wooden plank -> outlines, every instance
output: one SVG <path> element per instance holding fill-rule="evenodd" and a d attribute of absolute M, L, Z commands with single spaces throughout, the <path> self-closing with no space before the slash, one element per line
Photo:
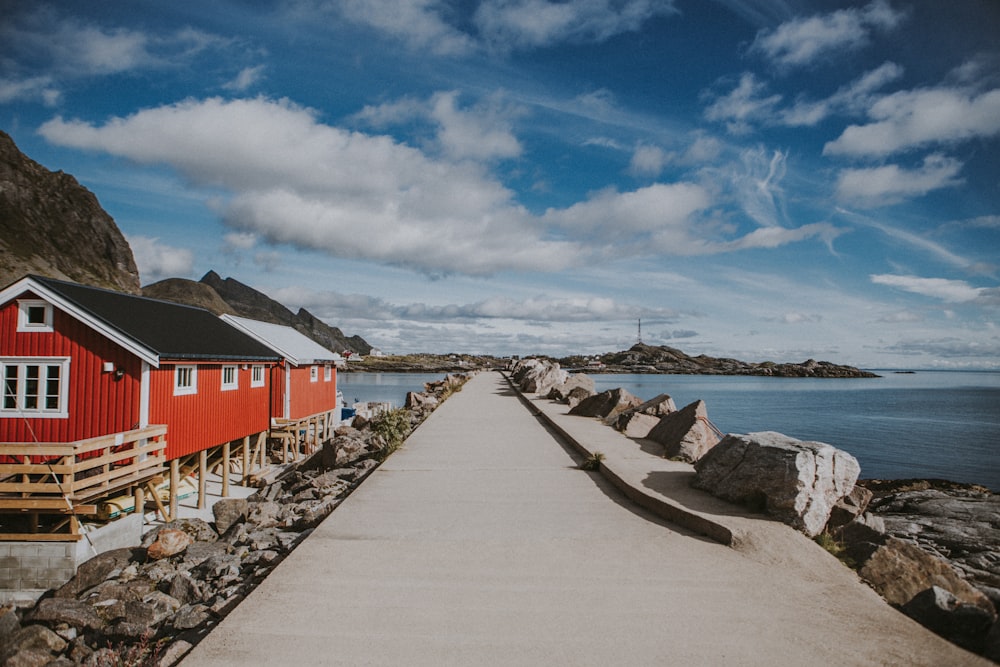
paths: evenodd
<path fill-rule="evenodd" d="M 198 496 L 197 509 L 203 509 L 206 507 L 207 476 L 208 472 L 207 457 L 207 451 L 202 449 L 199 453 L 198 476 Z"/>
<path fill-rule="evenodd" d="M 97 513 L 97 506 L 93 504 L 73 504 L 72 510 L 64 498 L 5 498 L 0 500 L 0 510 L 20 510 L 24 511 L 35 510 L 43 510 L 48 512 L 69 513 L 74 512 L 86 515 L 93 515 Z"/>
<path fill-rule="evenodd" d="M 0 533 L 0 541 L 8 542 L 13 541 L 40 542 L 76 542 L 83 538 L 82 534 L 61 533 L 57 534 L 49 533 Z"/>
<path fill-rule="evenodd" d="M 178 509 L 178 489 L 180 481 L 179 466 L 179 461 L 175 459 L 170 462 L 170 476 L 169 509 L 171 517 L 176 517 Z"/>
<path fill-rule="evenodd" d="M 229 474 L 230 452 L 230 443 L 227 442 L 222 445 L 222 497 L 225 498 L 229 497 Z"/>

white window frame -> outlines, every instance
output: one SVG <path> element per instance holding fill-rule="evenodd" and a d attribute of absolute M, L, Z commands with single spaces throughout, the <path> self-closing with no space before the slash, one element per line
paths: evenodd
<path fill-rule="evenodd" d="M 265 387 L 265 367 L 260 364 L 251 366 L 251 383 L 250 385 L 252 388 Z"/>
<path fill-rule="evenodd" d="M 41 418 L 68 418 L 68 412 L 70 357 L 1 357 L 0 362 L 0 413 L 4 416 L 27 416 Z M 57 367 L 59 371 L 57 390 L 54 394 L 47 393 L 48 371 L 39 371 L 39 376 L 35 381 L 39 384 L 33 397 L 36 402 L 35 408 L 26 408 L 27 370 L 28 366 L 37 366 L 42 368 Z M 7 374 L 10 367 L 17 367 L 15 390 L 12 396 L 7 391 Z M 49 397 L 54 397 L 58 403 L 54 408 L 46 407 Z M 8 407 L 8 401 L 11 396 L 15 405 Z"/>
<path fill-rule="evenodd" d="M 193 365 L 176 365 L 174 371 L 174 388 L 173 395 L 176 396 L 197 394 L 197 366 Z M 189 371 L 189 383 L 182 385 L 181 381 L 184 371 Z"/>
<path fill-rule="evenodd" d="M 239 387 L 239 367 L 236 365 L 223 365 L 221 369 L 221 391 L 226 391 L 237 390 Z M 232 376 L 228 383 L 226 375 L 231 372 Z"/>
<path fill-rule="evenodd" d="M 319 373 L 318 372 L 318 366 L 312 365 L 310 368 L 310 382 L 313 383 L 318 382 Z"/>
<path fill-rule="evenodd" d="M 54 331 L 53 324 L 53 309 L 51 304 L 43 300 L 37 299 L 23 299 L 18 301 L 18 313 L 17 332 L 50 332 Z M 29 314 L 32 308 L 40 308 L 44 308 L 44 313 L 43 322 L 39 323 L 30 321 Z"/>
<path fill-rule="evenodd" d="M 328 364 L 324 366 L 324 382 L 328 382 L 332 381 L 333 374 L 332 371 L 332 365 Z"/>

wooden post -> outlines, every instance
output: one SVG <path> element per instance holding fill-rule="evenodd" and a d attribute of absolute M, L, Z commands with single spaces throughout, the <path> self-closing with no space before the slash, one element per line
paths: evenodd
<path fill-rule="evenodd" d="M 178 500 L 178 489 L 180 480 L 179 471 L 179 462 L 177 458 L 170 461 L 170 483 L 169 506 L 170 517 L 177 518 Z"/>
<path fill-rule="evenodd" d="M 250 437 L 246 435 L 243 439 L 242 452 L 242 485 L 247 485 L 249 474 L 249 455 Z"/>
<path fill-rule="evenodd" d="M 223 443 L 222 478 L 222 490 L 221 494 L 223 498 L 229 497 L 229 475 L 230 453 L 230 442 Z"/>
<path fill-rule="evenodd" d="M 134 493 L 135 511 L 142 517 L 144 522 L 145 494 L 143 488 L 140 486 L 135 486 Z"/>
<path fill-rule="evenodd" d="M 204 509 L 206 505 L 207 471 L 207 450 L 202 450 L 199 452 L 198 469 L 198 501 L 197 505 L 198 509 Z"/>
<path fill-rule="evenodd" d="M 261 432 L 258 436 L 258 443 L 260 456 L 259 459 L 259 470 L 265 470 L 267 459 L 267 432 Z"/>
<path fill-rule="evenodd" d="M 147 486 L 164 521 L 170 523 L 173 519 L 163 504 L 155 485 L 151 482 L 147 482 Z"/>

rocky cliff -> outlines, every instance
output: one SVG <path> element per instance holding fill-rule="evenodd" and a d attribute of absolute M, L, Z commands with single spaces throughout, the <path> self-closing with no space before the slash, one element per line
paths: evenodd
<path fill-rule="evenodd" d="M 74 177 L 62 172 L 53 172 L 22 154 L 9 135 L 0 130 L 0 285 L 4 286 L 30 273 L 132 293 L 140 293 L 139 275 L 131 249 L 112 217 L 103 210 L 94 194 L 79 184 Z"/>
<path fill-rule="evenodd" d="M 199 282 L 176 278 L 167 279 L 144 287 L 142 293 L 146 296 L 204 308 L 216 314 L 226 313 L 292 327 L 326 348 L 338 353 L 349 351 L 364 355 L 370 353 L 371 347 L 361 336 L 346 337 L 339 328 L 329 326 L 304 309 L 294 313 L 286 307 L 262 293 L 232 278 L 222 279 L 215 271 L 209 271 Z"/>

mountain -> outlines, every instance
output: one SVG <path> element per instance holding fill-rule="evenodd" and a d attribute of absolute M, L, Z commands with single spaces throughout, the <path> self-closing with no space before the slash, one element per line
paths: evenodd
<path fill-rule="evenodd" d="M 95 195 L 81 185 L 68 173 L 50 171 L 21 153 L 9 135 L 0 130 L 0 286 L 5 286 L 30 273 L 136 294 L 140 293 L 140 280 L 133 254 L 124 236 L 110 215 L 102 209 Z"/>
<path fill-rule="evenodd" d="M 200 281 L 172 278 L 145 286 L 141 291 L 144 296 L 166 300 L 205 308 L 216 314 L 226 313 L 292 327 L 331 351 L 342 353 L 348 351 L 364 355 L 370 353 L 371 347 L 361 336 L 346 337 L 339 328 L 329 326 L 304 309 L 294 313 L 286 307 L 262 293 L 232 278 L 222 279 L 215 271 L 209 271 Z"/>
<path fill-rule="evenodd" d="M 654 346 L 638 343 L 628 350 L 598 356 L 599 361 L 604 364 L 603 372 L 624 373 L 649 373 L 715 375 L 742 375 L 788 377 L 843 378 L 873 378 L 880 376 L 854 367 L 809 359 L 801 363 L 747 362 L 729 358 L 717 358 L 704 355 L 693 357 L 678 349 L 667 346 Z M 561 365 L 569 367 L 587 367 L 588 358 L 580 357 L 569 357 L 558 361 Z M 592 367 L 588 365 L 588 372 L 592 372 Z"/>

